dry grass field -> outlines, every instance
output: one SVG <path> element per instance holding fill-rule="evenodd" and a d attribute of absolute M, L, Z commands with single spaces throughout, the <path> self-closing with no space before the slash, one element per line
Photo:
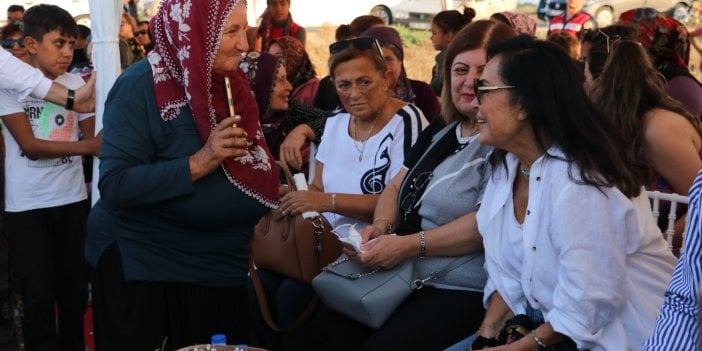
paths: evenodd
<path fill-rule="evenodd" d="M 405 47 L 405 56 L 404 63 L 409 77 L 418 80 L 429 82 L 431 75 L 431 71 L 434 64 L 434 58 L 437 53 L 433 48 L 431 44 L 429 31 L 419 31 L 400 28 Z M 334 41 L 334 35 L 336 28 L 331 26 L 324 26 L 317 29 L 308 31 L 307 38 L 307 50 L 321 77 L 328 74 L 327 60 L 329 56 L 328 51 L 328 45 Z M 702 80 L 702 72 L 700 72 L 700 55 L 693 49 L 691 53 L 691 70 L 698 78 Z M 541 38 L 545 38 L 545 26 L 540 26 L 537 32 L 537 36 Z M 702 40 L 697 41 L 702 45 Z"/>

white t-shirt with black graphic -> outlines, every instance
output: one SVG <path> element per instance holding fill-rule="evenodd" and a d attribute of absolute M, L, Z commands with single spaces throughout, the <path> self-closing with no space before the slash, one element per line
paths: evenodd
<path fill-rule="evenodd" d="M 327 120 L 320 145 L 316 157 L 324 166 L 322 177 L 325 193 L 368 194 L 380 194 L 402 166 L 405 156 L 418 137 L 421 132 L 428 124 L 422 112 L 415 105 L 409 104 L 398 111 L 380 131 L 368 139 L 363 147 L 361 142 L 353 140 L 348 132 L 351 121 L 351 115 L 345 111 L 341 111 Z M 331 213 L 323 214 L 333 227 L 345 224 L 357 224 L 356 228 L 359 229 L 369 224 L 360 220 Z M 364 150 L 362 157 L 359 161 L 360 149 Z"/>

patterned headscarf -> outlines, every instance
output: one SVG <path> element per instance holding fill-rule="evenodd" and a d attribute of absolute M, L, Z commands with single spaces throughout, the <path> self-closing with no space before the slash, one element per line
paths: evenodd
<path fill-rule="evenodd" d="M 390 45 L 399 56 L 398 59 L 402 62 L 400 75 L 395 86 L 394 95 L 397 98 L 407 102 L 413 103 L 415 96 L 412 90 L 410 81 L 407 76 L 403 60 L 404 56 L 404 50 L 400 36 L 397 30 L 391 27 L 383 26 L 377 26 L 369 29 L 360 34 L 361 37 L 368 37 L 376 39 L 380 42 L 381 46 Z"/>
<path fill-rule="evenodd" d="M 218 50 L 225 24 L 240 0 L 173 0 L 161 0 L 159 10 L 150 23 L 155 45 L 148 58 L 152 68 L 157 107 L 162 119 L 167 121 L 178 117 L 181 108 L 189 105 L 200 138 L 204 145 L 213 129 L 229 114 L 225 96 L 224 75 L 211 71 Z M 248 155 L 227 159 L 221 164 L 230 182 L 247 194 L 269 207 L 276 207 L 278 199 L 278 176 L 276 166 L 265 142 L 258 120 L 258 108 L 242 71 L 238 70 L 226 74 L 230 78 L 236 113 L 242 118 L 238 125 L 246 131 L 250 144 Z"/>
<path fill-rule="evenodd" d="M 294 89 L 310 80 L 312 78 L 316 76 L 316 72 L 307 52 L 306 51 L 303 44 L 296 38 L 291 36 L 284 36 L 272 40 L 271 45 L 276 42 L 282 49 L 283 57 L 285 61 L 287 72 L 287 79 L 292 85 Z"/>
<path fill-rule="evenodd" d="M 515 30 L 519 34 L 527 34 L 531 36 L 535 36 L 536 32 L 537 23 L 535 19 L 528 15 L 524 13 L 508 11 L 499 12 L 499 14 L 503 16 Z"/>
<path fill-rule="evenodd" d="M 660 69 L 666 66 L 672 66 L 686 69 L 689 61 L 690 47 L 689 34 L 685 26 L 667 14 L 659 12 L 651 8 L 638 8 L 624 12 L 620 15 L 619 22 L 627 24 L 633 24 L 639 27 L 640 35 L 639 40 L 649 51 L 653 58 L 654 64 Z"/>
<path fill-rule="evenodd" d="M 275 87 L 275 83 L 279 68 L 285 65 L 284 61 L 280 58 L 267 53 L 251 52 L 242 58 L 239 65 L 247 78 L 251 89 L 254 95 L 259 108 L 259 118 L 266 142 L 275 158 L 278 159 L 279 148 L 288 130 L 287 111 L 270 111 L 272 94 Z"/>
<path fill-rule="evenodd" d="M 258 105 L 260 116 L 264 116 L 270 107 L 272 93 L 279 67 L 284 66 L 284 61 L 276 56 L 267 53 L 249 52 L 240 61 L 239 66 L 248 80 L 249 85 Z"/>

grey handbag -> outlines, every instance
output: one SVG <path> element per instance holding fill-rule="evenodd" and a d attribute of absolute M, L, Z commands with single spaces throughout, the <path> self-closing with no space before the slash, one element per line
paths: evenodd
<path fill-rule="evenodd" d="M 363 324 L 375 329 L 380 328 L 395 310 L 414 289 L 420 289 L 426 281 L 442 276 L 451 270 L 471 260 L 474 256 L 466 256 L 460 257 L 450 263 L 442 270 L 422 279 L 416 279 L 412 260 L 408 260 L 389 270 L 375 269 L 370 270 L 354 260 L 351 260 L 343 253 L 338 260 L 325 267 L 322 272 L 312 280 L 312 285 L 323 302 L 327 307 Z"/>
<path fill-rule="evenodd" d="M 330 264 L 312 280 L 312 285 L 323 302 L 328 307 L 352 319 L 375 329 L 379 328 L 385 321 L 413 290 L 414 271 L 412 261 L 408 260 L 389 270 L 374 269 L 370 270 L 343 254 L 338 260 Z"/>

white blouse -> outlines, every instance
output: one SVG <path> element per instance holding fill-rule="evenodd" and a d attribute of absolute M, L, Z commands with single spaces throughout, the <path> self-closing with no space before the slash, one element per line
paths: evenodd
<path fill-rule="evenodd" d="M 522 260 L 509 248 L 501 244 L 509 241 L 515 227 L 510 222 L 513 181 L 518 171 L 518 161 L 514 155 L 507 154 L 507 169 L 497 166 L 489 182 L 477 215 L 478 227 L 484 239 L 488 277 L 484 298 L 486 305 L 492 293 L 497 290 L 515 314 L 524 313 L 527 302 L 541 311 L 554 330 L 573 339 L 579 348 L 595 351 L 614 350 L 640 350 L 653 329 L 675 261 L 652 218 L 650 206 L 644 192 L 636 198 L 629 199 L 616 188 L 599 188 L 574 182 L 569 176 L 579 177 L 579 168 L 557 159 L 543 156 L 532 165 L 529 186 L 528 206 L 523 225 Z M 522 267 L 518 280 L 508 272 L 511 264 Z M 564 156 L 560 149 L 552 146 L 549 155 Z"/>

